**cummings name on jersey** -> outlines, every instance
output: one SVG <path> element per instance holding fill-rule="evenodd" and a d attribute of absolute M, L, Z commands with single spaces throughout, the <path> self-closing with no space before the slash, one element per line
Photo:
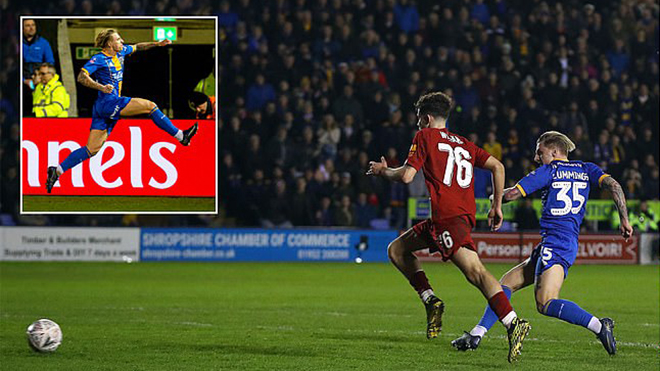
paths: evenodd
<path fill-rule="evenodd" d="M 589 177 L 587 173 L 583 172 L 567 170 L 557 170 L 553 176 L 553 180 L 574 180 L 589 181 Z"/>

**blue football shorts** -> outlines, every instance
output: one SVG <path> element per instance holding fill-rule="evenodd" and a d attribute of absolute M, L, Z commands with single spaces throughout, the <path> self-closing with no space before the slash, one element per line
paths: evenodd
<path fill-rule="evenodd" d="M 578 249 L 578 243 L 577 238 L 558 234 L 545 234 L 542 238 L 541 243 L 533 250 L 531 257 L 530 264 L 535 264 L 535 272 L 536 276 L 540 275 L 546 270 L 555 265 L 561 265 L 564 269 L 564 278 L 567 277 L 568 271 L 575 261 Z"/>
<path fill-rule="evenodd" d="M 106 130 L 109 135 L 120 117 L 120 113 L 130 102 L 131 98 L 127 97 L 113 96 L 109 95 L 101 99 L 97 99 L 93 107 L 92 120 L 90 130 Z"/>

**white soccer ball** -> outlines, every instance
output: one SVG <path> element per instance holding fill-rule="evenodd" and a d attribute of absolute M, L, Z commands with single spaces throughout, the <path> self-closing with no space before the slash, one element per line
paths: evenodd
<path fill-rule="evenodd" d="M 28 342 L 32 349 L 39 352 L 53 352 L 59 347 L 62 341 L 62 332 L 58 324 L 51 320 L 47 319 L 41 319 L 31 324 L 27 329 L 26 333 L 27 333 Z"/>

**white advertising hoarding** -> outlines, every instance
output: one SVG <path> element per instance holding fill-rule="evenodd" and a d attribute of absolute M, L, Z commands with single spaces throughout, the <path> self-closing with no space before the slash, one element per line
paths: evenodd
<path fill-rule="evenodd" d="M 0 227 L 0 260 L 9 261 L 137 261 L 139 258 L 140 228 L 109 228 L 27 227 Z"/>

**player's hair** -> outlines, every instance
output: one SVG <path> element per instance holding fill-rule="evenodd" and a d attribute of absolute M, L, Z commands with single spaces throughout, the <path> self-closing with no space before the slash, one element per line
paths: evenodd
<path fill-rule="evenodd" d="M 118 32 L 114 29 L 105 29 L 100 32 L 96 37 L 95 41 L 95 45 L 96 47 L 105 48 L 111 36 Z"/>
<path fill-rule="evenodd" d="M 446 119 L 450 114 L 453 104 L 453 99 L 449 96 L 441 92 L 431 92 L 421 96 L 415 104 L 415 108 L 419 111 L 419 116 L 428 114 L 435 117 L 439 116 Z"/>
<path fill-rule="evenodd" d="M 538 144 L 542 144 L 547 147 L 555 148 L 561 151 L 562 153 L 567 154 L 575 150 L 576 146 L 566 135 L 556 131 L 549 131 L 542 134 L 537 141 Z"/>

